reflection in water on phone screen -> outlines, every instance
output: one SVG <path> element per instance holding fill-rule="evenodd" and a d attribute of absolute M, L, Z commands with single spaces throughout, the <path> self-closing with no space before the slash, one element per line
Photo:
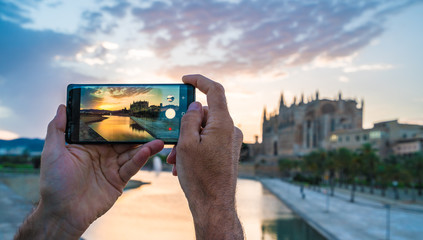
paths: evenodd
<path fill-rule="evenodd" d="M 108 118 L 103 120 L 99 122 L 92 123 L 88 125 L 91 128 L 108 141 L 134 141 L 142 139 L 150 140 L 154 139 L 150 134 L 132 120 L 131 120 L 129 116 L 109 116 Z"/>
<path fill-rule="evenodd" d="M 145 132 L 146 130 L 141 126 L 131 119 L 130 120 L 130 126 L 132 130 L 137 131 Z"/>

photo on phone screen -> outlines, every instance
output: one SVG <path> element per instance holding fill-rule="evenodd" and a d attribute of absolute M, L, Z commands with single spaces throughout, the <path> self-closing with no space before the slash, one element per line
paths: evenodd
<path fill-rule="evenodd" d="M 68 109 L 67 140 L 71 143 L 142 143 L 150 141 L 154 139 L 161 139 L 167 143 L 176 143 L 179 137 L 180 120 L 185 113 L 189 104 L 194 100 L 194 89 L 191 85 L 179 84 L 159 84 L 155 85 L 70 85 L 68 88 Z"/>

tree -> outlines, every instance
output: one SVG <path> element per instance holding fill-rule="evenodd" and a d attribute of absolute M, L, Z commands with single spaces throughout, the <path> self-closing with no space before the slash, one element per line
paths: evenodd
<path fill-rule="evenodd" d="M 391 185 L 393 181 L 405 183 L 409 181 L 410 179 L 410 175 L 408 171 L 404 168 L 404 164 L 401 164 L 401 162 L 398 157 L 394 156 L 390 156 L 382 163 L 378 163 L 378 178 L 381 185 L 382 192 L 381 195 L 384 196 L 386 195 L 386 188 Z M 395 193 L 395 198 L 398 199 L 399 197 L 398 192 L 396 187 L 396 185 L 394 189 Z"/>
<path fill-rule="evenodd" d="M 423 153 L 418 153 L 413 156 L 409 159 L 407 160 L 405 165 L 411 176 L 411 181 L 413 186 L 415 186 L 418 190 L 418 195 L 420 196 L 422 195 L 423 179 Z"/>
<path fill-rule="evenodd" d="M 335 152 L 333 157 L 334 161 L 339 177 L 340 181 L 342 184 L 346 184 L 349 176 L 349 168 L 351 164 L 352 158 L 352 154 L 350 150 L 346 148 L 340 148 Z"/>
<path fill-rule="evenodd" d="M 363 165 L 363 172 L 365 176 L 367 181 L 370 185 L 370 193 L 373 194 L 374 190 L 374 182 L 376 178 L 377 168 L 377 166 L 379 162 L 379 158 L 376 153 L 376 150 L 372 148 L 371 144 L 368 144 L 368 143 L 361 146 L 359 156 L 361 159 L 361 161 Z"/>
<path fill-rule="evenodd" d="M 349 176 L 350 181 L 352 181 L 352 185 L 350 202 L 354 202 L 355 200 L 355 196 L 357 176 L 362 172 L 363 166 L 362 158 L 358 155 L 353 153 L 351 161 L 348 168 Z"/>
<path fill-rule="evenodd" d="M 379 162 L 378 166 L 377 167 L 377 178 L 381 188 L 381 196 L 385 196 L 386 195 L 385 192 L 390 180 L 389 178 L 389 174 L 387 169 L 389 165 L 384 162 Z"/>
<path fill-rule="evenodd" d="M 250 157 L 250 150 L 247 144 L 246 143 L 242 143 L 240 153 L 240 160 L 238 161 L 242 162 L 246 162 L 251 160 Z"/>
<path fill-rule="evenodd" d="M 291 170 L 296 167 L 296 165 L 294 161 L 289 159 L 280 159 L 278 162 L 280 172 L 282 173 L 282 176 L 286 177 L 290 177 L 291 175 Z"/>
<path fill-rule="evenodd" d="M 329 175 L 329 179 L 330 193 L 331 196 L 334 196 L 335 178 L 335 173 L 337 169 L 336 160 L 335 162 L 336 156 L 336 151 L 329 151 L 327 154 L 327 156 L 324 163 L 325 169 L 328 171 Z"/>
<path fill-rule="evenodd" d="M 315 180 L 314 183 L 317 185 L 319 185 L 323 176 L 325 169 L 325 162 L 327 157 L 327 153 L 323 150 L 316 150 L 318 151 L 314 151 L 304 157 L 304 166 L 306 170 L 310 172 Z"/>

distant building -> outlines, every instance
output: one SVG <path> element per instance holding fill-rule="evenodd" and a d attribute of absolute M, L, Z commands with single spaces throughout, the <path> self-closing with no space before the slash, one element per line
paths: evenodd
<path fill-rule="evenodd" d="M 343 147 L 354 151 L 360 148 L 363 144 L 368 143 L 372 145 L 372 147 L 376 149 L 379 156 L 383 159 L 391 155 L 409 155 L 417 152 L 421 152 L 423 148 L 421 147 L 423 136 L 423 126 L 414 124 L 403 124 L 398 122 L 397 120 L 375 123 L 373 128 L 353 131 L 349 130 L 345 131 L 338 131 L 333 133 L 328 140 L 328 149 L 337 149 Z"/>
<path fill-rule="evenodd" d="M 337 100 L 323 99 L 319 99 L 318 91 L 315 98 L 306 103 L 303 95 L 298 104 L 295 98 L 293 104 L 289 106 L 286 105 L 283 95 L 281 95 L 280 104 L 278 113 L 268 115 L 265 108 L 263 114 L 262 138 L 261 149 L 261 154 L 265 156 L 302 156 L 314 150 L 321 148 L 326 148 L 326 139 L 336 131 L 345 130 L 358 130 L 362 129 L 362 119 L 364 102 L 361 103 L 361 108 L 357 107 L 357 101 L 349 99 L 343 99 L 340 93 Z"/>
<path fill-rule="evenodd" d="M 400 156 L 411 156 L 419 152 L 423 152 L 423 138 L 416 138 L 412 139 L 406 139 L 400 140 L 395 143 L 393 147 L 393 151 L 395 155 Z"/>
<path fill-rule="evenodd" d="M 6 155 L 8 151 L 6 148 L 0 148 L 0 157 L 2 155 Z"/>
<path fill-rule="evenodd" d="M 134 101 L 130 106 L 130 112 L 132 113 L 136 113 L 144 111 L 147 111 L 149 107 L 149 102 L 147 101 Z"/>
<path fill-rule="evenodd" d="M 327 140 L 328 144 L 327 145 L 327 150 L 335 150 L 341 148 L 346 148 L 352 151 L 356 151 L 362 147 L 363 145 L 368 143 L 372 145 L 372 147 L 376 149 L 378 154 L 383 157 L 388 155 L 390 150 L 389 137 L 387 133 L 379 129 L 375 129 L 362 129 L 342 131 L 337 131 L 332 134 Z"/>
<path fill-rule="evenodd" d="M 12 148 L 8 149 L 7 153 L 5 154 L 8 155 L 22 155 L 27 151 L 28 151 L 26 147 L 24 146 L 19 146 Z"/>
<path fill-rule="evenodd" d="M 250 144 L 248 148 L 250 159 L 258 162 L 276 165 L 278 160 L 285 157 L 297 159 L 315 150 L 321 149 L 332 150 L 346 148 L 355 151 L 361 148 L 364 144 L 369 143 L 376 149 L 379 156 L 383 159 L 391 155 L 399 155 L 404 156 L 423 151 L 423 125 L 400 123 L 396 120 L 375 123 L 372 129 L 362 129 L 364 101 L 359 105 L 354 99 L 343 99 L 340 93 L 337 100 L 320 99 L 317 91 L 315 98 L 305 102 L 303 95 L 297 104 L 296 98 L 289 107 L 286 103 L 282 94 L 278 111 L 269 115 L 265 108 L 263 112 L 262 137 L 262 142 L 258 143 L 258 137 L 254 144 Z"/>

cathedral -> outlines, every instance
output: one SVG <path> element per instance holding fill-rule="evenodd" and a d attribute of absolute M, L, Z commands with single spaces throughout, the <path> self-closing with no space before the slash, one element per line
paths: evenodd
<path fill-rule="evenodd" d="M 255 147 L 256 156 L 258 155 L 271 157 L 272 156 L 300 157 L 314 150 L 321 148 L 326 148 L 329 138 L 333 132 L 346 131 L 357 129 L 362 129 L 363 109 L 364 101 L 361 101 L 360 109 L 355 99 L 342 99 L 341 92 L 336 100 L 326 99 L 319 99 L 319 93 L 316 92 L 315 98 L 311 98 L 305 103 L 303 94 L 298 104 L 296 98 L 290 106 L 287 105 L 282 94 L 278 113 L 268 114 L 265 107 L 263 114 L 262 139 L 262 144 L 255 143 Z"/>

